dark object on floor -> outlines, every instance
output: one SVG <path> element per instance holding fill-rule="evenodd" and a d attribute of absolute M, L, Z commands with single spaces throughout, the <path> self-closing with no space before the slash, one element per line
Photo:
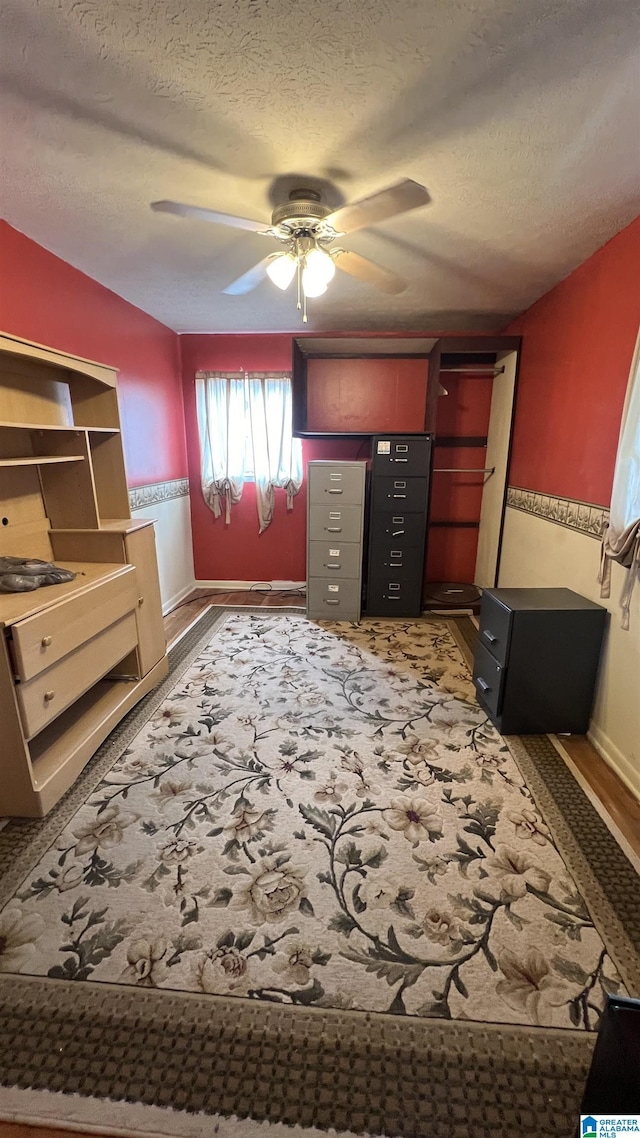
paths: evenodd
<path fill-rule="evenodd" d="M 484 590 L 482 601 L 473 675 L 478 701 L 501 734 L 530 734 L 557 733 L 586 734 L 592 706 L 602 639 L 608 614 L 603 607 L 566 588 L 503 588 Z"/>
<path fill-rule="evenodd" d="M 52 563 L 37 559 L 22 558 L 6 556 L 0 558 L 0 593 L 8 593 L 32 591 L 42 586 L 57 584 L 73 580 L 76 574 L 71 571 L 56 566 Z"/>
<path fill-rule="evenodd" d="M 628 997 L 613 996 L 608 998 L 608 1002 L 602 1015 L 592 1061 L 581 1105 L 581 1114 L 602 1115 L 637 1115 L 640 1111 L 640 1000 Z"/>
<path fill-rule="evenodd" d="M 480 590 L 473 584 L 449 582 L 432 582 L 425 585 L 424 602 L 424 607 L 429 610 L 441 608 L 453 609 L 458 608 L 471 609 L 476 612 L 479 608 L 481 597 Z"/>

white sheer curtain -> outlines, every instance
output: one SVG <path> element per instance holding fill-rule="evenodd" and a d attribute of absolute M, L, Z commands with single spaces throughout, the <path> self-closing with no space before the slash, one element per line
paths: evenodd
<path fill-rule="evenodd" d="M 259 531 L 263 532 L 272 520 L 275 503 L 275 487 L 285 489 L 288 510 L 292 509 L 294 496 L 300 489 L 302 481 L 302 460 L 301 441 L 292 437 L 292 397 L 291 380 L 288 374 L 268 374 L 251 372 L 248 376 L 248 400 L 259 525 Z"/>
<path fill-rule="evenodd" d="M 234 373 L 198 372 L 196 378 L 196 398 L 201 454 L 201 483 L 204 498 L 216 517 L 220 516 L 224 499 L 226 523 L 230 522 L 231 504 L 240 500 L 245 478 L 255 478 L 259 531 L 263 533 L 272 520 L 275 504 L 275 488 L 281 488 L 286 492 L 287 509 L 291 509 L 302 482 L 302 458 L 301 441 L 292 437 L 292 400 L 291 379 L 289 373 Z"/>
<path fill-rule="evenodd" d="M 231 505 L 238 502 L 242 496 L 245 474 L 245 373 L 200 373 L 196 374 L 196 399 L 201 458 L 201 486 L 205 501 L 216 517 L 221 515 L 224 502 L 226 524 L 230 522 Z"/>
<path fill-rule="evenodd" d="M 601 593 L 603 597 L 610 597 L 611 563 L 614 559 L 628 570 L 620 601 L 622 612 L 622 628 L 628 631 L 630 616 L 630 602 L 635 581 L 640 577 L 640 336 L 639 332 L 632 364 L 623 414 L 615 468 L 609 523 L 603 535 L 600 580 L 602 584 Z"/>

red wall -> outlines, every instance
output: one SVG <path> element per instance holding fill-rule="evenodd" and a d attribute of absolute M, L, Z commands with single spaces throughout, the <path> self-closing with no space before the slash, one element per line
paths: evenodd
<path fill-rule="evenodd" d="M 128 481 L 130 486 L 185 477 L 187 469 L 178 336 L 171 330 L 0 220 L 0 327 L 4 332 L 119 368 L 119 398 Z"/>
<path fill-rule="evenodd" d="M 304 580 L 306 575 L 306 483 L 295 498 L 292 512 L 287 512 L 285 492 L 276 490 L 276 507 L 272 524 L 259 536 L 254 484 L 246 483 L 240 503 L 232 507 L 232 521 L 227 527 L 223 517 L 216 519 L 205 503 L 200 488 L 199 449 L 195 403 L 195 373 L 199 370 L 291 370 L 292 335 L 288 334 L 251 335 L 186 335 L 181 338 L 184 386 L 184 400 L 191 489 L 191 504 L 196 580 Z M 316 458 L 352 459 L 365 456 L 369 441 L 364 439 L 364 446 L 357 440 L 305 440 L 303 444 L 304 462 Z"/>
<path fill-rule="evenodd" d="M 514 486 L 609 506 L 621 416 L 640 316 L 640 221 L 639 217 L 522 315 L 506 331 L 523 335 L 512 457 L 509 480 Z"/>
<path fill-rule="evenodd" d="M 310 358 L 307 363 L 307 430 L 311 432 L 361 432 L 382 433 L 391 431 L 399 433 L 415 431 L 417 424 L 425 423 L 428 365 L 426 359 L 404 358 L 387 358 L 376 359 Z"/>

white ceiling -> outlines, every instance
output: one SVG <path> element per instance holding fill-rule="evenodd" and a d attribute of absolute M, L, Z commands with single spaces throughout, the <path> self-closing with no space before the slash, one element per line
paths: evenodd
<path fill-rule="evenodd" d="M 364 196 L 407 176 L 425 184 L 433 204 L 344 239 L 340 243 L 401 273 L 410 281 L 405 294 L 390 297 L 339 273 L 324 298 L 310 303 L 309 330 L 399 330 L 500 328 L 634 218 L 640 208 L 638 20 L 637 0 L 286 0 L 2 0 L 2 170 L 0 212 L 15 227 L 178 331 L 301 330 L 292 292 L 283 294 L 267 280 L 246 297 L 221 296 L 221 289 L 275 247 L 260 235 L 150 212 L 154 199 L 176 199 L 265 220 L 301 173 L 322 181 L 330 205 Z"/>

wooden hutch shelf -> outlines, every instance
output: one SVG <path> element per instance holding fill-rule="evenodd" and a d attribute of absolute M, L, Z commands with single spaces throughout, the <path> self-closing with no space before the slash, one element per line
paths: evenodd
<path fill-rule="evenodd" d="M 0 334 L 0 556 L 37 557 L 73 571 L 74 580 L 24 593 L 0 594 L 0 720 L 4 737 L 0 762 L 0 815 L 39 817 L 47 813 L 70 786 L 116 723 L 168 672 L 152 521 L 131 520 L 118 413 L 115 370 L 111 368 Z"/>

